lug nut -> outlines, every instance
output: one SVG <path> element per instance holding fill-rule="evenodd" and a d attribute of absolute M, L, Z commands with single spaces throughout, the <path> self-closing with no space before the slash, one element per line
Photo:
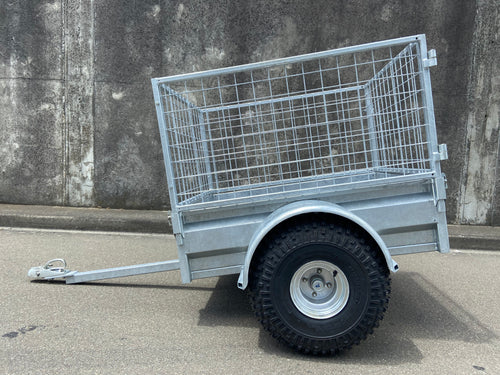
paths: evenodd
<path fill-rule="evenodd" d="M 332 283 L 329 282 L 326 284 L 327 288 L 332 288 Z"/>
<path fill-rule="evenodd" d="M 303 282 L 307 282 L 309 280 L 305 277 L 303 277 L 302 280 Z"/>
<path fill-rule="evenodd" d="M 321 274 L 322 270 L 323 269 L 318 268 L 317 270 L 317 274 Z"/>
<path fill-rule="evenodd" d="M 312 295 L 313 297 L 317 297 L 317 293 L 315 292 L 313 292 Z"/>

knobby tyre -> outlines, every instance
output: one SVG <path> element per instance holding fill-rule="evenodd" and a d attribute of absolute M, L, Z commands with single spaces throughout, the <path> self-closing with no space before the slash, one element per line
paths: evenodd
<path fill-rule="evenodd" d="M 305 353 L 317 355 L 331 355 L 350 348 L 366 338 L 378 324 L 387 308 L 390 291 L 390 282 L 389 273 L 383 258 L 373 244 L 354 228 L 321 221 L 304 221 L 294 223 L 267 239 L 252 267 L 249 289 L 252 306 L 258 319 L 266 330 L 275 338 L 296 350 Z"/>

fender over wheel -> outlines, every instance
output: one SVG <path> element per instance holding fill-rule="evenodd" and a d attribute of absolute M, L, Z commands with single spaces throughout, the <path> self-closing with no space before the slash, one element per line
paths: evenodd
<path fill-rule="evenodd" d="M 390 290 L 389 272 L 381 256 L 361 234 L 342 225 L 338 225 L 319 220 L 313 221 L 309 220 L 294 223 L 267 239 L 262 250 L 252 267 L 251 280 L 249 290 L 253 309 L 264 328 L 280 341 L 301 352 L 320 355 L 335 354 L 357 344 L 376 328 L 387 307 Z"/>

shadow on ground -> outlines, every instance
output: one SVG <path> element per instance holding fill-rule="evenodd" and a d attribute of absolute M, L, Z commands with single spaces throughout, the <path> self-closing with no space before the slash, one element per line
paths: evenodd
<path fill-rule="evenodd" d="M 401 271 L 393 278 L 391 298 L 388 310 L 379 328 L 362 343 L 348 351 L 337 356 L 333 359 L 329 357 L 321 358 L 301 355 L 280 344 L 263 330 L 253 314 L 246 292 L 237 288 L 237 275 L 220 277 L 214 287 L 209 287 L 190 285 L 154 285 L 103 282 L 87 284 L 92 286 L 135 288 L 150 288 L 170 290 L 182 290 L 212 292 L 204 308 L 200 310 L 198 325 L 209 327 L 225 326 L 254 328 L 260 330 L 259 345 L 264 352 L 288 358 L 300 357 L 305 361 L 323 361 L 328 362 L 333 360 L 337 363 L 361 363 L 378 365 L 395 365 L 405 363 L 418 363 L 424 358 L 414 340 L 445 340 L 469 343 L 485 343 L 497 338 L 495 334 L 442 290 L 418 273 Z"/>
<path fill-rule="evenodd" d="M 392 282 L 392 290 L 389 308 L 380 326 L 368 339 L 352 349 L 335 357 L 335 362 L 356 363 L 361 362 L 372 364 L 394 365 L 404 363 L 419 363 L 423 357 L 414 340 L 418 339 L 429 340 L 447 340 L 471 343 L 484 343 L 496 338 L 495 334 L 434 284 L 417 273 L 400 271 Z M 243 326 L 261 329 L 252 312 L 246 293 L 236 288 L 236 276 L 220 278 L 205 308 L 200 311 L 199 324 L 203 326 Z M 266 352 L 285 357 L 295 358 L 299 355 L 278 343 L 263 330 L 261 330 L 259 345 Z M 314 358 L 303 356 L 304 360 L 331 361 L 331 358 Z"/>

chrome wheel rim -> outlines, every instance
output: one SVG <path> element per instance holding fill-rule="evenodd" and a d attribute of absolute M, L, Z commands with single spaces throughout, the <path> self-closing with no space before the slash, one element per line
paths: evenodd
<path fill-rule="evenodd" d="M 290 287 L 290 292 L 291 298 L 296 308 L 303 314 L 311 318 L 318 319 L 328 319 L 340 313 L 347 303 L 349 296 L 349 284 L 347 278 L 340 268 L 332 263 L 325 261 L 311 261 L 300 267 L 294 274 L 291 280 Z"/>

